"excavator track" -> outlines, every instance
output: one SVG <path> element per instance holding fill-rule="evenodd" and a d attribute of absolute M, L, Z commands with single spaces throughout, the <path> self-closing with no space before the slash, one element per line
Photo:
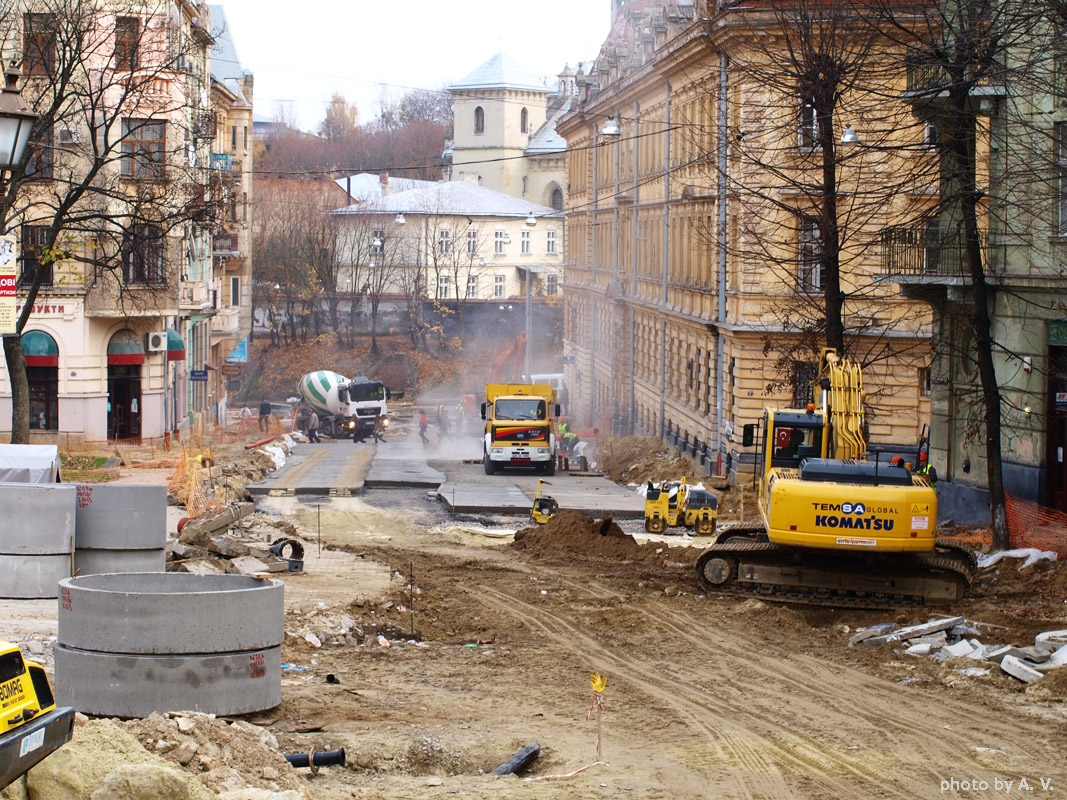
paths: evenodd
<path fill-rule="evenodd" d="M 974 553 L 955 542 L 938 540 L 934 551 L 926 553 L 871 553 L 806 549 L 773 544 L 768 541 L 763 526 L 735 525 L 721 531 L 714 542 L 697 560 L 697 576 L 706 591 L 750 596 L 773 602 L 854 608 L 886 609 L 932 605 L 951 605 L 966 596 L 977 568 Z"/>

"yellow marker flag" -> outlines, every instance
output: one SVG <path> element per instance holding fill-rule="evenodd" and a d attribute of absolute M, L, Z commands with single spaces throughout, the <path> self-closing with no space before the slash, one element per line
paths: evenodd
<path fill-rule="evenodd" d="M 591 684 L 594 692 L 601 693 L 606 689 L 607 679 L 598 673 L 593 673 L 591 676 Z"/>

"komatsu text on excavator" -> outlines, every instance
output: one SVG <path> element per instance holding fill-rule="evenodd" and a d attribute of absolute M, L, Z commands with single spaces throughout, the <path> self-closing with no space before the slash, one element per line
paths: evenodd
<path fill-rule="evenodd" d="M 718 591 L 728 590 L 776 601 L 852 607 L 880 608 L 953 603 L 965 597 L 976 569 L 974 554 L 961 546 L 936 539 L 937 496 L 924 475 L 914 473 L 905 465 L 868 457 L 865 432 L 863 379 L 860 367 L 827 348 L 821 352 L 818 378 L 813 383 L 813 402 L 803 409 L 766 410 L 761 426 L 744 426 L 744 446 L 757 445 L 756 471 L 759 481 L 760 524 L 724 526 L 698 561 L 698 578 L 707 588 Z"/>

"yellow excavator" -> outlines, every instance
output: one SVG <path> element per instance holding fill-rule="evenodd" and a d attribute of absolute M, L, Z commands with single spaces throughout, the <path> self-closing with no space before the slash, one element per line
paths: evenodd
<path fill-rule="evenodd" d="M 867 454 L 862 370 L 826 347 L 821 351 L 818 378 L 812 383 L 813 400 L 805 409 L 766 410 L 761 424 L 743 427 L 743 446 L 757 446 L 756 467 L 760 520 L 757 524 L 721 526 L 714 542 L 697 560 L 699 581 L 710 591 L 729 591 L 774 601 L 865 608 L 888 608 L 954 603 L 965 597 L 977 568 L 974 554 L 962 546 L 936 539 L 937 497 L 926 476 L 914 473 L 907 466 Z"/>

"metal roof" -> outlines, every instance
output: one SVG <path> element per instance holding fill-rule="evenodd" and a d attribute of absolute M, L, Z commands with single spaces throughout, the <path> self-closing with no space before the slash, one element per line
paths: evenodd
<path fill-rule="evenodd" d="M 350 198 L 357 203 L 361 202 L 376 201 L 382 197 L 382 187 L 380 175 L 376 173 L 360 173 L 336 179 L 335 183 L 344 191 L 350 191 Z M 389 176 L 388 183 L 392 193 L 404 192 L 422 186 L 434 186 L 435 182 Z"/>
<path fill-rule="evenodd" d="M 524 218 L 528 216 L 562 219 L 563 214 L 549 207 L 534 203 L 464 181 L 431 183 L 427 186 L 390 194 L 373 202 L 358 203 L 329 213 L 338 215 L 355 214 L 412 214 L 416 215 Z"/>
<path fill-rule="evenodd" d="M 565 151 L 567 144 L 565 139 L 558 134 L 556 127 L 558 121 L 571 107 L 573 98 L 568 97 L 560 108 L 556 110 L 546 122 L 533 136 L 524 151 L 528 154 L 556 153 Z"/>
<path fill-rule="evenodd" d="M 460 91 L 476 89 L 519 89 L 529 91 L 538 91 L 546 93 L 550 91 L 541 78 L 529 72 L 510 57 L 501 52 L 493 56 L 466 76 L 448 87 L 449 91 Z"/>
<path fill-rule="evenodd" d="M 210 47 L 211 73 L 212 77 L 218 81 L 224 83 L 228 80 L 240 82 L 245 73 L 236 50 L 223 6 L 219 5 L 210 5 L 209 9 L 211 21 L 212 33 L 216 43 Z M 233 86 L 227 86 L 232 90 Z"/>

